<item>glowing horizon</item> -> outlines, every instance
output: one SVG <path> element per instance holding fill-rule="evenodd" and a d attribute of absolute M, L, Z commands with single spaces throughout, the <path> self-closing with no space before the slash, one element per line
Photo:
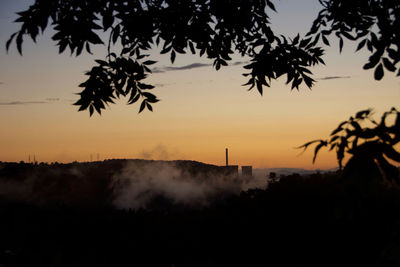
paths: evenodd
<path fill-rule="evenodd" d="M 337 167 L 336 154 L 323 151 L 312 165 L 312 149 L 299 156 L 301 151 L 294 148 L 310 140 L 325 139 L 336 126 L 359 110 L 373 108 L 377 116 L 394 106 L 398 107 L 400 96 L 400 81 L 391 73 L 386 73 L 382 81 L 374 81 L 372 72 L 363 70 L 362 66 L 369 57 L 365 52 L 353 53 L 357 44 L 345 43 L 343 53 L 339 54 L 336 40 L 332 38 L 333 47 L 326 49 L 325 66 L 313 68 L 314 78 L 318 81 L 311 91 L 303 85 L 299 91 L 290 91 L 290 87 L 284 84 L 284 78 L 273 82 L 271 88 L 266 88 L 262 98 L 255 90 L 248 92 L 246 87 L 240 86 L 247 81 L 240 75 L 245 71 L 241 65 L 228 66 L 217 72 L 210 66 L 153 73 L 147 81 L 156 85 L 155 93 L 162 101 L 154 105 L 154 113 L 146 111 L 138 116 L 138 105 L 125 106 L 126 99 L 122 99 L 105 111 L 103 115 L 89 118 L 88 112 L 77 112 L 77 108 L 71 104 L 77 100 L 78 84 L 85 80 L 84 71 L 90 68 L 94 59 L 103 57 L 104 47 L 93 49 L 95 56 L 85 55 L 77 58 L 58 54 L 50 33 L 45 33 L 35 45 L 26 38 L 23 47 L 24 56 L 20 57 L 13 46 L 8 55 L 3 48 L 0 53 L 0 122 L 3 126 L 0 135 L 0 161 L 27 161 L 29 154 L 44 162 L 60 162 L 87 161 L 99 153 L 102 158 L 140 158 L 144 155 L 151 155 L 156 160 L 193 160 L 218 165 L 225 165 L 225 146 L 230 149 L 230 161 L 236 165 L 251 165 L 255 168 L 289 167 L 311 169 L 328 169 Z M 289 35 L 307 31 L 318 11 L 318 2 L 310 1 L 281 1 L 277 3 L 278 14 L 271 14 L 273 27 Z M 1 5 L 0 18 L 3 22 L 0 31 L 0 43 L 4 43 L 15 30 L 12 12 L 19 11 L 27 7 L 31 1 L 16 1 L 6 0 Z M 179 55 L 173 67 L 181 67 L 195 63 L 210 64 L 210 60 L 189 55 Z M 154 66 L 160 69 L 171 66 L 168 58 L 154 53 L 153 59 L 159 62 Z M 247 60 L 236 56 L 232 63 Z"/>

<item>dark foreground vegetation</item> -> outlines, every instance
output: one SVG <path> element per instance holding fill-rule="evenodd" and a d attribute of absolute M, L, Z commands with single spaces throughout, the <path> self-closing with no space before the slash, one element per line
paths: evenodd
<path fill-rule="evenodd" d="M 196 205 L 175 202 L 162 195 L 152 195 L 152 199 L 145 208 L 133 209 L 117 209 L 112 201 L 116 196 L 110 183 L 111 176 L 125 165 L 125 161 L 109 161 L 100 163 L 58 165 L 0 164 L 1 193 L 0 204 L 0 266 L 253 266 L 400 266 L 400 192 L 398 188 L 385 185 L 377 180 L 369 180 L 362 183 L 342 178 L 340 173 L 315 174 L 307 176 L 292 175 L 283 177 L 278 181 L 270 184 L 267 189 L 255 189 L 237 194 L 218 191 L 213 195 L 213 201 L 206 204 Z M 176 162 L 179 166 L 189 172 L 198 167 L 207 174 L 214 172 L 208 170 L 218 167 L 192 162 Z M 23 184 L 31 183 L 29 193 Z M 35 176 L 35 180 L 26 177 L 28 173 Z M 12 182 L 20 187 L 11 187 Z"/>

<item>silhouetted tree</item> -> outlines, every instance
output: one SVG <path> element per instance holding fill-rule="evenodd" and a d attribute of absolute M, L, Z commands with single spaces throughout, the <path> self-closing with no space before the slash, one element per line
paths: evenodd
<path fill-rule="evenodd" d="M 52 38 L 59 48 L 59 53 L 63 53 L 68 46 L 72 54 L 80 55 L 84 49 L 91 54 L 91 45 L 106 43 L 107 55 L 105 60 L 96 60 L 96 66 L 86 73 L 90 77 L 80 85 L 83 89 L 77 102 L 80 111 L 88 109 L 91 116 L 95 110 L 99 113 L 116 98 L 127 95 L 129 104 L 135 103 L 142 99 L 139 112 L 147 108 L 152 111 L 152 104 L 159 101 L 154 94 L 148 92 L 155 87 L 142 82 L 152 70 L 148 67 L 156 62 L 147 59 L 149 55 L 145 53 L 155 44 L 162 47 L 161 54 L 169 53 L 172 64 L 178 54 L 189 52 L 213 59 L 216 70 L 228 64 L 234 52 L 251 58 L 251 62 L 243 67 L 250 72 L 243 74 L 250 78 L 244 86 L 250 86 L 249 90 L 256 87 L 261 95 L 265 86 L 270 86 L 271 80 L 286 75 L 292 89 L 298 89 L 303 81 L 310 89 L 314 83 L 310 67 L 320 63 L 324 64 L 322 48 L 318 46 L 321 40 L 326 45 L 330 45 L 327 36 L 334 34 L 339 38 L 340 50 L 343 46 L 343 38 L 353 41 L 359 41 L 358 50 L 366 47 L 372 54 L 364 69 L 375 68 L 375 79 L 380 80 L 384 74 L 384 68 L 390 71 L 400 71 L 398 64 L 400 60 L 400 5 L 398 1 L 390 0 L 359 0 L 355 1 L 339 0 L 318 0 L 323 7 L 305 38 L 298 35 L 293 39 L 283 36 L 278 36 L 272 31 L 267 11 L 276 10 L 271 0 L 193 0 L 189 1 L 175 0 L 134 0 L 130 1 L 108 0 L 38 0 L 26 10 L 18 13 L 17 22 L 21 23 L 21 29 L 12 35 L 6 44 L 7 50 L 14 39 L 18 50 L 22 54 L 23 35 L 28 35 L 35 41 L 38 34 L 44 31 L 50 22 L 55 32 Z M 108 40 L 102 40 L 96 32 L 101 30 L 109 34 Z M 114 45 L 122 49 L 116 53 L 113 51 Z"/>
<path fill-rule="evenodd" d="M 379 123 L 374 120 L 371 116 L 372 111 L 370 109 L 357 112 L 355 116 L 350 117 L 349 120 L 342 122 L 331 134 L 329 139 L 325 140 L 315 140 L 305 144 L 300 147 L 306 149 L 313 144 L 317 144 L 315 148 L 313 161 L 314 163 L 318 153 L 322 147 L 329 147 L 330 151 L 336 149 L 337 158 L 340 168 L 342 168 L 342 162 L 346 153 L 350 153 L 351 157 L 346 165 L 343 173 L 345 177 L 360 175 L 365 178 L 379 176 L 386 179 L 391 182 L 400 183 L 399 170 L 388 161 L 388 159 L 394 162 L 400 163 L 400 154 L 396 149 L 396 145 L 400 144 L 400 112 L 393 108 L 389 111 L 384 113 Z M 392 125 L 388 125 L 388 116 L 395 117 L 391 121 L 393 121 Z M 365 126 L 366 122 L 370 124 Z"/>

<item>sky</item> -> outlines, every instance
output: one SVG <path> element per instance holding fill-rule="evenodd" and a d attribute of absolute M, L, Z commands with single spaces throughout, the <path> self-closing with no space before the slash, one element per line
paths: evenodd
<path fill-rule="evenodd" d="M 0 0 L 0 125 L 0 161 L 26 161 L 34 156 L 40 162 L 66 162 L 116 158 L 138 158 L 168 160 L 186 159 L 219 165 L 225 165 L 225 147 L 229 148 L 230 165 L 251 165 L 256 168 L 290 167 L 312 169 L 325 169 L 337 167 L 336 154 L 322 151 L 314 165 L 311 150 L 299 155 L 301 151 L 295 148 L 310 140 L 326 138 L 339 123 L 362 109 L 373 108 L 377 117 L 392 107 L 398 107 L 400 96 L 400 79 L 388 72 L 380 82 L 373 80 L 373 72 L 361 69 L 369 57 L 365 51 L 354 53 L 356 44 L 346 43 L 340 55 L 336 39 L 331 39 L 332 47 L 326 47 L 325 66 L 318 66 L 312 69 L 317 82 L 311 91 L 303 84 L 298 91 L 291 91 L 289 86 L 285 85 L 285 77 L 272 82 L 272 86 L 265 89 L 262 97 L 256 90 L 249 91 L 241 85 L 248 81 L 241 74 L 245 72 L 242 65 L 229 66 L 217 71 L 207 64 L 213 63 L 207 58 L 189 55 L 179 55 L 172 66 L 168 56 L 159 56 L 157 48 L 151 51 L 151 59 L 159 61 L 154 67 L 165 71 L 151 74 L 147 81 L 157 86 L 154 93 L 162 100 L 153 106 L 154 112 L 146 110 L 138 115 L 138 105 L 126 105 L 127 99 L 122 99 L 110 107 L 100 116 L 96 114 L 90 118 L 88 112 L 77 112 L 77 107 L 72 105 L 78 98 L 79 84 L 86 79 L 84 72 L 90 69 L 94 59 L 104 59 L 106 47 L 99 45 L 93 49 L 94 55 L 85 54 L 79 57 L 71 56 L 67 53 L 59 55 L 50 30 L 39 36 L 36 44 L 26 38 L 23 45 L 23 57 L 18 54 L 14 45 L 7 54 L 4 45 L 10 35 L 18 29 L 18 24 L 12 22 L 16 17 L 15 13 L 28 7 L 34 1 L 22 0 Z M 293 37 L 299 32 L 303 34 L 307 32 L 320 7 L 317 0 L 280 0 L 275 3 L 278 13 L 271 12 L 272 27 L 277 32 Z M 199 63 L 207 65 L 189 69 L 183 66 Z M 233 62 L 247 61 L 235 55 Z"/>

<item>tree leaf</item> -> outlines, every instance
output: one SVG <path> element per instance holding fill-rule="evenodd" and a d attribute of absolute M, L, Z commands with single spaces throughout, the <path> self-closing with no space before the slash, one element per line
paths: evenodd
<path fill-rule="evenodd" d="M 8 52 L 9 51 L 9 47 L 14 37 L 17 33 L 13 33 L 10 37 L 8 41 L 6 43 L 6 51 Z"/>
<path fill-rule="evenodd" d="M 120 25 L 117 25 L 114 29 L 112 33 L 112 41 L 114 45 L 117 41 L 120 33 Z"/>
<path fill-rule="evenodd" d="M 171 62 L 172 63 L 174 63 L 176 56 L 176 54 L 174 50 L 173 49 L 170 56 Z"/>
<path fill-rule="evenodd" d="M 271 1 L 267 1 L 267 5 L 274 11 L 276 12 L 275 6 L 274 5 Z"/>
<path fill-rule="evenodd" d="M 337 140 L 339 137 L 340 136 L 336 135 L 332 137 L 329 141 L 329 143 L 331 143 Z"/>
<path fill-rule="evenodd" d="M 330 46 L 330 44 L 327 38 L 323 35 L 322 34 L 322 39 L 324 44 L 328 46 Z"/>
<path fill-rule="evenodd" d="M 103 60 L 95 60 L 95 63 L 96 61 L 99 65 L 104 66 L 108 66 L 108 62 L 107 62 Z"/>
<path fill-rule="evenodd" d="M 261 96 L 263 95 L 262 83 L 258 80 L 256 82 L 257 89 Z"/>
<path fill-rule="evenodd" d="M 142 63 L 146 65 L 151 65 L 157 63 L 157 61 L 148 60 Z"/>
<path fill-rule="evenodd" d="M 147 102 L 152 103 L 156 103 L 160 101 L 160 100 L 155 98 L 153 99 L 154 98 L 151 98 L 147 99 Z"/>
<path fill-rule="evenodd" d="M 146 103 L 146 107 L 152 112 L 153 112 L 152 106 L 147 102 Z"/>
<path fill-rule="evenodd" d="M 358 51 L 364 47 L 366 43 L 367 39 L 365 39 L 361 41 L 358 45 L 356 51 Z"/>
<path fill-rule="evenodd" d="M 129 105 L 134 103 L 138 101 L 140 97 L 140 94 L 138 93 L 134 94 L 131 94 L 131 97 L 128 102 Z"/>
<path fill-rule="evenodd" d="M 368 110 L 363 110 L 356 113 L 355 118 L 360 119 L 364 117 L 365 115 L 366 117 L 371 113 L 371 109 L 366 109 Z"/>
<path fill-rule="evenodd" d="M 394 72 L 396 69 L 394 65 L 395 64 L 392 64 L 385 56 L 383 59 L 383 64 L 386 69 L 392 72 Z"/>
<path fill-rule="evenodd" d="M 292 43 L 292 45 L 297 45 L 298 42 L 300 37 L 298 33 L 297 35 L 294 39 Z"/>
<path fill-rule="evenodd" d="M 382 64 L 379 64 L 377 68 L 375 69 L 374 76 L 375 80 L 381 80 L 383 78 L 384 74 L 384 72 Z"/>
<path fill-rule="evenodd" d="M 315 148 L 313 160 L 313 163 L 315 163 L 316 158 L 319 151 L 322 147 L 327 145 L 327 143 L 325 141 L 321 141 Z"/>
<path fill-rule="evenodd" d="M 141 113 L 144 109 L 146 106 L 146 102 L 147 101 L 143 100 L 140 106 L 139 113 Z"/>
<path fill-rule="evenodd" d="M 18 51 L 21 56 L 22 54 L 22 44 L 23 40 L 22 37 L 22 33 L 20 32 L 17 36 L 16 40 L 17 48 Z"/>
<path fill-rule="evenodd" d="M 86 51 L 90 54 L 93 54 L 91 51 L 89 43 L 87 42 L 85 46 L 86 47 Z"/>
<path fill-rule="evenodd" d="M 189 41 L 189 46 L 192 54 L 195 54 L 196 53 L 193 43 Z"/>
<path fill-rule="evenodd" d="M 304 39 L 300 42 L 299 47 L 304 47 L 308 45 L 312 39 L 311 37 L 307 39 Z"/>

